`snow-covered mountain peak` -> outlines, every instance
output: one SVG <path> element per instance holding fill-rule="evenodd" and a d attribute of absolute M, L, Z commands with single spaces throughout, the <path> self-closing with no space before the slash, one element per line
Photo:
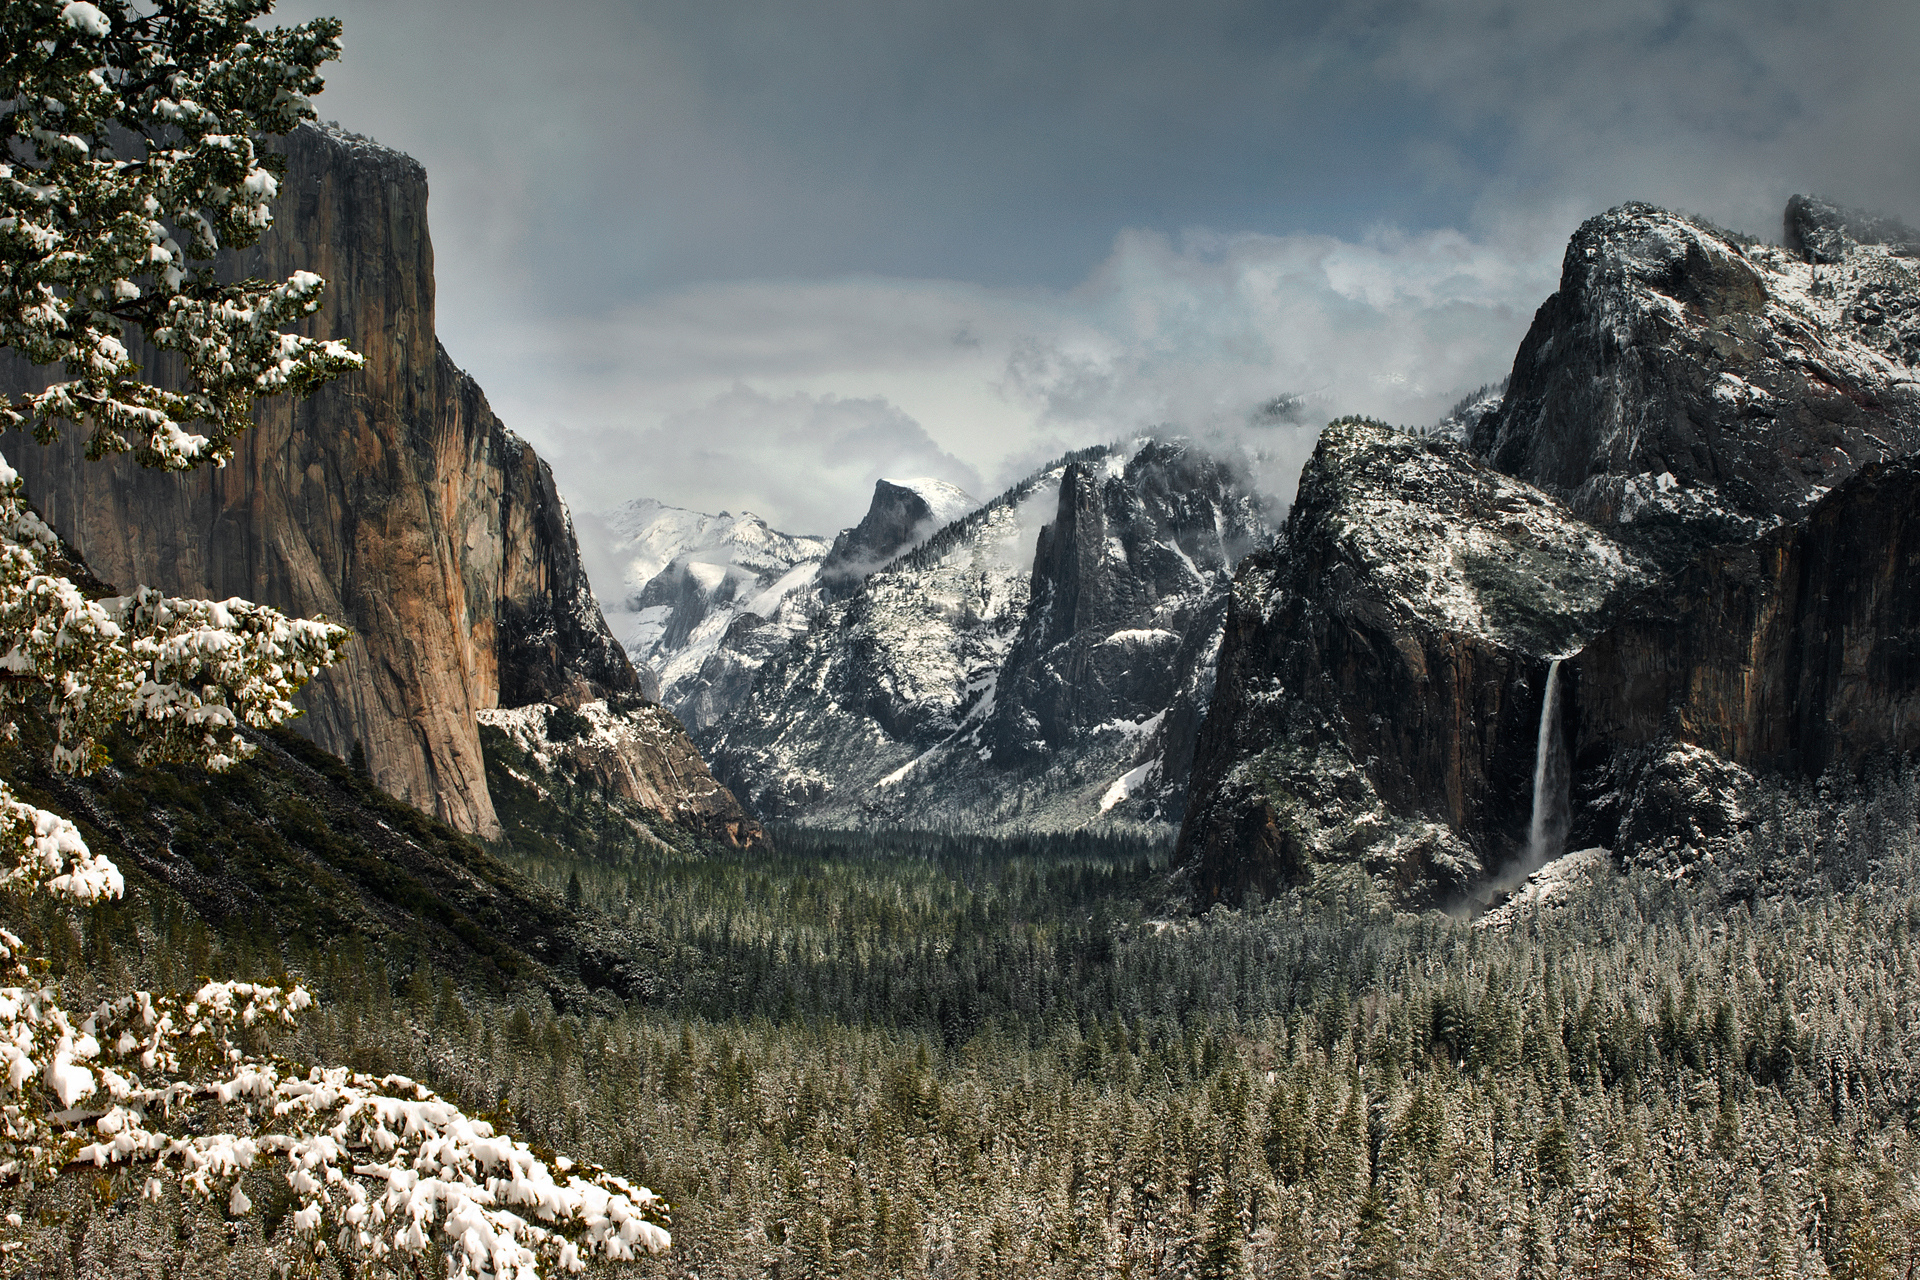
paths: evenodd
<path fill-rule="evenodd" d="M 1165 830 L 1177 817 L 1197 726 L 1210 686 L 1232 564 L 1238 550 L 1267 534 L 1259 503 L 1230 468 L 1182 441 L 1072 453 L 876 567 L 827 603 L 810 628 L 760 674 L 750 697 L 707 743 L 714 760 L 763 813 L 807 822 L 1065 828 L 1096 822 Z M 932 505 L 902 482 L 881 481 L 868 520 L 836 542 L 835 557 L 874 535 L 901 538 L 908 512 Z"/>
<path fill-rule="evenodd" d="M 828 548 L 826 539 L 780 532 L 752 512 L 706 514 L 672 506 L 649 497 L 630 501 L 601 516 L 614 539 L 610 552 L 623 567 L 619 592 L 625 597 L 636 596 L 674 560 L 714 564 L 731 564 L 760 573 L 777 568 L 782 571 L 800 560 L 823 556 Z"/>
<path fill-rule="evenodd" d="M 979 506 L 979 501 L 958 486 L 935 478 L 920 477 L 904 479 L 888 479 L 886 483 L 912 491 L 926 503 L 938 527 L 959 519 Z"/>
<path fill-rule="evenodd" d="M 898 481 L 878 479 L 868 510 L 859 524 L 839 534 L 821 567 L 820 582 L 828 597 L 842 597 L 855 589 L 870 574 L 926 542 L 933 535 L 980 505 L 969 494 L 946 482 L 926 478 Z"/>
<path fill-rule="evenodd" d="M 783 533 L 752 512 L 705 514 L 642 497 L 601 516 L 612 538 L 610 553 L 620 568 L 620 582 L 607 600 L 606 617 L 634 662 L 650 666 L 661 679 L 661 701 L 693 728 L 711 713 L 694 704 L 711 683 L 701 675 L 721 648 L 732 643 L 746 667 L 737 677 L 749 679 L 757 663 L 744 656 L 749 649 L 782 645 L 787 635 L 806 626 L 815 576 L 830 546 L 825 538 Z M 751 638 L 749 634 L 772 623 L 772 631 Z"/>

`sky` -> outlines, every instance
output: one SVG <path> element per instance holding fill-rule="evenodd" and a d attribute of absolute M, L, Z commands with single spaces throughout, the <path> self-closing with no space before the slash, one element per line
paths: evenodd
<path fill-rule="evenodd" d="M 1474 387 L 1504 376 L 1534 311 L 1554 289 L 1566 239 L 1582 219 L 1630 199 L 1647 200 L 1775 240 L 1787 196 L 1805 190 L 1909 218 L 1920 217 L 1920 4 L 1753 0 L 1738 3 L 1258 0 L 806 0 L 320 0 L 279 6 L 278 21 L 329 13 L 343 19 L 345 53 L 316 104 L 320 115 L 417 157 L 429 173 L 439 336 L 508 423 L 547 456 L 577 518 L 646 496 L 708 512 L 751 510 L 790 532 L 828 534 L 859 519 L 876 477 L 936 476 L 984 498 L 1062 450 L 1159 429 L 1253 452 L 1282 504 L 1319 423 L 1344 412 L 1425 424 Z M 1293 421 L 1259 412 L 1279 396 L 1303 397 Z"/>

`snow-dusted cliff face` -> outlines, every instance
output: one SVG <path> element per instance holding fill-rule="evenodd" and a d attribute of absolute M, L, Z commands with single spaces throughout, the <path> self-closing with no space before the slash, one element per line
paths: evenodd
<path fill-rule="evenodd" d="M 871 576 L 848 598 L 828 603 L 803 636 L 761 674 L 746 705 L 711 740 L 716 768 L 760 813 L 818 823 L 1064 827 L 1100 820 L 1164 825 L 1178 819 L 1200 709 L 1208 694 L 1231 564 L 1266 533 L 1259 502 L 1226 466 L 1179 443 L 1145 443 L 1129 451 L 1090 450 L 1041 471 Z"/>
<path fill-rule="evenodd" d="M 1898 225 L 1797 197 L 1787 211 L 1788 248 L 1754 244 L 1681 216 L 1634 204 L 1589 220 L 1571 240 L 1559 291 L 1539 310 L 1498 408 L 1467 402 L 1446 431 L 1421 439 L 1358 424 L 1334 424 L 1322 438 L 1282 537 L 1240 569 L 1178 856 L 1202 902 L 1294 884 L 1325 861 L 1360 861 L 1423 902 L 1470 899 L 1544 854 L 1528 844 L 1536 761 L 1556 739 L 1568 749 L 1572 839 L 1681 872 L 1701 857 L 1741 858 L 1763 776 L 1805 777 L 1920 748 L 1920 595 L 1911 583 L 1920 529 L 1920 291 L 1910 234 Z M 1551 659 L 1559 657 L 1557 714 L 1542 725 Z"/>
<path fill-rule="evenodd" d="M 1444 902 L 1515 859 L 1525 842 L 1546 658 L 1583 644 L 1625 597 L 1652 581 L 1651 563 L 1534 486 L 1496 472 L 1456 442 L 1411 436 L 1372 422 L 1349 420 L 1330 424 L 1302 475 L 1299 495 L 1277 544 L 1246 559 L 1236 581 L 1216 689 L 1195 762 L 1190 810 L 1179 850 L 1206 898 L 1273 891 L 1325 862 L 1360 861 L 1417 900 Z"/>
<path fill-rule="evenodd" d="M 533 771 L 525 776 L 497 760 L 516 780 L 543 792 L 559 774 L 574 784 L 587 779 L 614 808 L 642 809 L 723 844 L 751 848 L 765 839 L 759 825 L 742 812 L 733 795 L 712 778 L 681 726 L 658 705 L 597 701 L 580 703 L 577 708 L 548 703 L 480 712 L 480 723 L 501 733 Z"/>
<path fill-rule="evenodd" d="M 1683 216 L 1635 203 L 1585 222 L 1569 243 L 1559 290 L 1542 306 L 1516 358 L 1502 408 L 1477 422 L 1471 441 L 1496 467 L 1564 496 L 1578 513 L 1603 523 L 1638 525 L 1645 540 L 1668 542 L 1681 559 L 1706 544 L 1747 537 L 1800 515 L 1825 492 L 1868 462 L 1910 453 L 1920 446 L 1920 386 L 1913 365 L 1920 352 L 1920 276 L 1910 243 L 1860 242 L 1847 233 L 1853 219 L 1877 241 L 1886 226 L 1820 202 L 1796 198 L 1786 213 L 1788 243 L 1818 242 L 1818 254 L 1749 242 Z"/>
<path fill-rule="evenodd" d="M 820 587 L 827 597 L 843 596 L 858 588 L 867 576 L 911 548 L 920 545 L 935 532 L 976 508 L 980 504 L 958 487 L 932 478 L 898 481 L 878 480 L 868 511 L 858 525 L 842 532 L 835 540 L 819 574 Z"/>

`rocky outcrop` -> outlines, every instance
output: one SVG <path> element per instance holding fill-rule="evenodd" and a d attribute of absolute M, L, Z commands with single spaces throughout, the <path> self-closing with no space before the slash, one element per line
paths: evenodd
<path fill-rule="evenodd" d="M 896 482 L 878 479 L 869 507 L 859 524 L 839 534 L 820 568 L 818 585 L 828 599 L 848 595 L 869 575 L 979 504 L 955 486 L 932 480 Z"/>
<path fill-rule="evenodd" d="M 728 846 L 750 848 L 765 842 L 761 827 L 743 812 L 729 791 L 714 780 L 678 722 L 659 705 L 589 701 L 575 708 L 547 702 L 479 713 L 481 725 L 500 731 L 540 776 L 519 779 L 536 786 L 560 773 L 574 783 L 586 782 L 617 809 L 637 809 L 667 817 L 679 825 Z"/>
<path fill-rule="evenodd" d="M 866 579 L 855 593 L 813 612 L 806 629 L 761 668 L 744 705 L 717 726 L 708 748 L 717 774 L 766 817 L 860 822 L 864 796 L 957 733 L 991 709 L 991 689 L 1026 612 L 1031 581 L 1033 539 L 1057 500 L 1057 484 L 1070 461 L 1106 455 L 1097 449 L 1042 470 L 935 535 L 911 555 Z M 979 822 L 993 822 L 992 795 L 979 795 Z"/>
<path fill-rule="evenodd" d="M 821 611 L 808 632 L 765 669 L 747 704 L 715 739 L 716 769 L 766 811 L 813 822 L 1004 829 L 1077 827 L 1096 820 L 1164 830 L 1178 819 L 1201 709 L 1209 696 L 1230 565 L 1266 531 L 1260 505 L 1230 468 L 1180 442 L 1146 442 L 1129 451 L 1093 450 L 1061 460 L 867 578 L 856 594 Z"/>
<path fill-rule="evenodd" d="M 1788 250 L 1815 264 L 1840 264 L 1862 246 L 1886 246 L 1890 255 L 1907 258 L 1920 257 L 1920 234 L 1898 220 L 1843 206 L 1821 197 L 1795 195 L 1789 199 L 1783 219 L 1784 244 Z"/>
<path fill-rule="evenodd" d="M 1559 289 L 1540 309 L 1516 357 L 1502 408 L 1478 421 L 1470 442 L 1496 467 L 1564 497 L 1578 514 L 1603 524 L 1636 525 L 1642 541 L 1669 547 L 1667 561 L 1676 566 L 1713 543 L 1757 535 L 1778 522 L 1798 519 L 1813 501 L 1863 465 L 1920 448 L 1920 387 L 1912 368 L 1920 349 L 1920 274 L 1887 245 L 1847 242 L 1832 217 L 1813 230 L 1812 206 L 1797 201 L 1788 217 L 1825 245 L 1817 262 L 1645 205 L 1626 205 L 1585 223 L 1569 242 Z"/>
<path fill-rule="evenodd" d="M 1106 724 L 1154 725 L 1142 735 L 1154 739 L 1139 763 L 1154 762 L 1157 774 L 1129 784 L 1129 792 L 1169 792 L 1167 818 L 1177 819 L 1199 719 L 1209 695 L 1231 568 L 1267 530 L 1261 505 L 1229 465 L 1180 442 L 1153 442 L 1140 447 L 1118 471 L 1103 462 L 1069 465 L 1062 476 L 1054 518 L 1037 537 L 1028 613 L 996 681 L 994 705 L 978 736 L 1001 766 L 1043 767 Z"/>
<path fill-rule="evenodd" d="M 1330 424 L 1302 475 L 1299 497 L 1275 546 L 1247 558 L 1236 576 L 1214 694 L 1195 759 L 1190 803 L 1176 855 L 1204 901 L 1270 892 L 1305 878 L 1319 862 L 1360 862 L 1390 881 L 1410 900 L 1436 904 L 1458 898 L 1521 858 L 1530 815 L 1532 767 L 1549 655 L 1574 646 L 1650 575 L 1649 564 L 1540 490 L 1490 469 L 1457 443 L 1413 436 L 1359 419 Z"/>
<path fill-rule="evenodd" d="M 55 527 L 110 581 L 156 585 L 178 594 L 259 599 L 300 615 L 323 615 L 352 627 L 358 642 L 304 694 L 301 732 L 342 757 L 359 744 L 380 787 L 466 832 L 496 835 L 475 717 L 480 710 L 541 700 L 578 701 L 639 693 L 638 677 L 593 604 L 567 512 L 545 463 L 494 416 L 477 384 L 456 367 L 434 337 L 433 254 L 427 232 L 425 172 L 413 160 L 352 136 L 302 128 L 283 140 L 289 164 L 273 230 L 230 263 L 235 274 L 279 279 L 300 268 L 329 280 L 326 308 L 307 323 L 314 336 L 342 338 L 365 357 L 365 367 L 302 399 L 264 401 L 227 467 L 179 476 L 145 472 L 123 459 L 84 464 L 75 438 L 44 449 L 17 435 L 0 444 Z M 149 367 L 164 367 L 151 351 L 135 353 Z M 16 366 L 16 381 L 39 374 Z"/>
<path fill-rule="evenodd" d="M 1498 409 L 1460 418 L 1470 449 L 1335 424 L 1307 469 L 1283 538 L 1240 571 L 1178 858 L 1202 902 L 1296 882 L 1326 860 L 1363 861 L 1416 901 L 1479 896 L 1543 851 L 1524 848 L 1549 661 L 1563 655 L 1559 718 L 1546 726 L 1571 748 L 1572 838 L 1682 874 L 1692 859 L 1742 855 L 1767 778 L 1807 778 L 1920 748 L 1920 594 L 1912 590 L 1919 420 L 1920 279 L 1900 225 L 1798 198 L 1788 209 L 1789 248 L 1760 245 L 1681 216 L 1633 204 L 1588 221 L 1570 242 L 1559 291 L 1538 312 Z"/>

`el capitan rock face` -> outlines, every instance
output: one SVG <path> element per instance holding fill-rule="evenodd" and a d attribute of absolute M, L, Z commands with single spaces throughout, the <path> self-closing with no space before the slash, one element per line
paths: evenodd
<path fill-rule="evenodd" d="M 1916 592 L 1920 427 L 1918 275 L 1895 225 L 1798 199 L 1787 217 L 1803 253 L 1755 244 L 1643 205 L 1592 218 L 1571 241 L 1560 291 L 1542 307 L 1516 361 L 1503 405 L 1469 426 L 1472 452 L 1375 429 L 1329 427 L 1280 541 L 1241 567 L 1177 860 L 1203 902 L 1299 882 L 1321 861 L 1359 860 L 1418 900 L 1480 896 L 1524 855 L 1547 664 L 1564 654 L 1558 734 L 1572 752 L 1573 839 L 1675 870 L 1710 852 L 1739 857 L 1760 779 L 1853 770 L 1878 757 L 1920 750 L 1920 592 Z"/>
<path fill-rule="evenodd" d="M 299 615 L 325 615 L 357 633 L 343 661 L 314 680 L 304 695 L 300 731 L 342 757 L 360 743 L 380 787 L 470 833 L 497 835 L 474 716 L 483 709 L 543 700 L 577 701 L 641 693 L 639 678 L 599 614 L 582 571 L 569 518 L 545 463 L 493 415 L 478 385 L 456 367 L 434 337 L 433 259 L 426 223 L 427 176 L 412 159 L 353 137 L 304 127 L 281 141 L 290 161 L 272 231 L 233 261 L 237 273 L 279 279 L 300 268 L 328 279 L 326 306 L 306 324 L 315 336 L 342 338 L 365 357 L 366 365 L 304 399 L 265 400 L 227 467 L 175 476 L 143 471 L 123 458 L 86 464 L 73 437 L 45 449 L 16 434 L 0 446 L 25 477 L 32 499 L 102 577 L 123 587 L 142 582 L 179 594 L 258 599 Z M 14 364 L 9 379 L 36 378 L 40 371 Z M 134 357 L 162 368 L 151 351 Z"/>

